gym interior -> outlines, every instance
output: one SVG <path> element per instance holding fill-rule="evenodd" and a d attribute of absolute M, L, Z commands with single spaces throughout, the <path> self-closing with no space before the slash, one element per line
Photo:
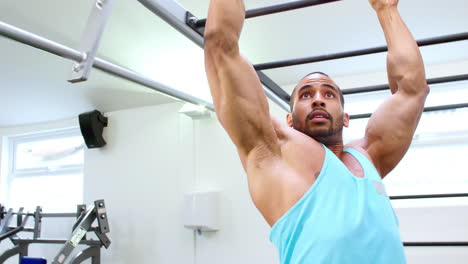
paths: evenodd
<path fill-rule="evenodd" d="M 279 263 L 277 250 L 269 240 L 270 228 L 255 207 L 249 195 L 246 175 L 233 144 L 215 116 L 204 66 L 202 27 L 196 21 L 207 17 L 209 0 L 111 0 L 54 0 L 32 1 L 0 1 L 0 208 L 0 254 L 10 253 L 11 257 L 0 257 L 0 263 L 17 264 L 22 254 L 52 263 L 106 263 L 236 264 Z M 431 91 L 410 149 L 401 162 L 383 181 L 396 213 L 408 263 L 413 264 L 463 264 L 468 260 L 468 141 L 468 3 L 463 0 L 400 0 L 398 9 L 420 46 Z M 255 67 L 268 97 L 271 115 L 283 121 L 289 110 L 288 96 L 301 78 L 309 72 L 320 71 L 329 74 L 344 92 L 345 111 L 351 115 L 350 127 L 344 130 L 344 143 L 361 138 L 370 115 L 390 94 L 387 84 L 385 41 L 376 17 L 367 1 L 347 0 L 319 4 L 246 19 L 240 41 L 240 50 Z M 245 0 L 246 10 L 253 10 L 271 6 L 308 1 Z"/>

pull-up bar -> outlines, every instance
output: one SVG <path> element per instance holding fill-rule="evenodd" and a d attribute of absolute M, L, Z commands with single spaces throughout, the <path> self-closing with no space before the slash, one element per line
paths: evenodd
<path fill-rule="evenodd" d="M 278 4 L 252 9 L 246 11 L 246 18 L 250 18 L 267 15 L 298 9 L 333 2 L 340 1 L 342 0 L 296 0 Z M 204 27 L 206 24 L 206 19 L 199 19 L 195 21 L 195 27 Z"/>
<path fill-rule="evenodd" d="M 468 108 L 468 103 L 461 103 L 461 104 L 441 105 L 440 106 L 426 107 L 423 112 L 430 112 L 437 111 L 450 110 L 462 108 Z M 370 118 L 372 115 L 372 113 L 368 113 L 364 114 L 350 115 L 350 119 L 357 119 Z"/>
<path fill-rule="evenodd" d="M 387 47 L 383 46 L 374 48 L 326 55 L 289 60 L 271 63 L 260 64 L 254 65 L 258 75 L 262 83 L 265 87 L 265 91 L 268 97 L 286 111 L 289 111 L 289 102 L 290 96 L 272 80 L 260 70 L 275 68 L 328 60 L 357 56 L 388 51 Z M 171 0 L 137 0 L 142 4 L 199 46 L 203 48 L 203 28 L 198 26 L 204 20 L 199 20 L 177 3 Z M 337 1 L 338 0 L 326 1 L 291 1 L 273 6 L 264 7 L 262 12 L 256 11 L 248 10 L 246 16 L 251 17 L 261 14 L 261 15 L 272 14 L 274 9 L 278 12 L 290 10 L 303 7 Z M 468 33 L 456 34 L 422 40 L 417 43 L 421 46 L 438 44 L 468 39 Z M 374 86 L 355 89 L 342 90 L 346 94 L 358 93 L 370 91 L 376 91 L 388 89 L 388 85 Z M 458 80 L 455 75 L 452 80 L 444 78 L 434 79 L 429 84 L 460 80 L 465 80 L 465 76 L 459 76 Z"/>
<path fill-rule="evenodd" d="M 130 70 L 116 65 L 102 59 L 96 58 L 93 63 L 93 67 L 110 74 L 147 87 L 178 99 L 198 105 L 201 105 L 213 111 L 215 110 L 212 104 L 201 99 L 177 90 L 148 78 Z M 56 55 L 68 59 L 78 62 L 83 60 L 83 54 L 71 48 L 15 27 L 0 21 L 0 35 L 18 42 Z"/>
<path fill-rule="evenodd" d="M 445 241 L 443 242 L 405 242 L 402 244 L 406 247 L 452 247 L 457 246 L 455 247 L 462 246 L 468 246 L 468 242 L 460 241 L 450 242 L 452 241 Z"/>
<path fill-rule="evenodd" d="M 342 52 L 322 55 L 309 57 L 298 58 L 265 63 L 257 64 L 253 66 L 257 70 L 264 70 L 292 66 L 325 61 L 346 58 L 359 56 L 379 53 L 388 51 L 387 46 L 380 46 L 371 48 Z M 455 34 L 431 38 L 420 40 L 416 42 L 420 46 L 425 46 L 460 41 L 468 39 L 468 31 L 463 33 Z"/>
<path fill-rule="evenodd" d="M 343 89 L 342 91 L 343 95 L 355 94 L 359 93 L 372 92 L 387 90 L 389 90 L 389 86 L 388 84 L 384 84 L 382 85 L 378 85 L 370 86 L 355 88 Z M 443 77 L 427 79 L 426 81 L 428 85 L 435 84 L 439 84 L 449 82 L 463 81 L 468 80 L 468 74 L 461 74 L 463 75 L 458 75 Z"/>
<path fill-rule="evenodd" d="M 453 193 L 449 194 L 434 194 L 414 195 L 410 195 L 394 196 L 390 196 L 390 199 L 393 200 L 400 200 L 415 199 L 419 199 L 438 198 L 452 198 L 467 197 L 468 199 L 468 193 Z"/>

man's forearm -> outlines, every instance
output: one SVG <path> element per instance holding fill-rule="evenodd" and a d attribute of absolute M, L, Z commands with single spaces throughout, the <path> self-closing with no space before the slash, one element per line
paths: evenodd
<path fill-rule="evenodd" d="M 238 42 L 240 34 L 245 18 L 245 6 L 242 0 L 211 0 L 208 12 L 208 17 L 205 29 L 205 39 L 208 41 L 219 34 L 223 34 L 223 38 L 228 38 L 229 41 Z"/>
<path fill-rule="evenodd" d="M 387 68 L 390 85 L 393 93 L 399 89 L 403 89 L 410 94 L 417 93 L 425 93 L 428 85 L 424 85 L 425 79 L 425 72 L 422 57 L 420 53 L 418 45 L 400 16 L 396 6 L 389 6 L 376 10 L 378 18 L 384 32 L 388 47 Z M 404 81 L 406 85 L 401 85 Z M 408 83 L 413 85 L 408 85 Z"/>
<path fill-rule="evenodd" d="M 210 84 L 210 88 L 215 107 L 218 112 L 222 98 L 226 93 L 222 91 L 225 87 L 221 85 L 222 80 L 219 71 L 226 67 L 227 61 L 231 59 L 233 55 L 236 56 L 239 54 L 239 47 L 238 43 L 245 15 L 245 8 L 242 0 L 211 0 L 209 7 L 207 21 L 204 33 L 205 40 L 204 44 L 205 56 L 205 65 Z"/>

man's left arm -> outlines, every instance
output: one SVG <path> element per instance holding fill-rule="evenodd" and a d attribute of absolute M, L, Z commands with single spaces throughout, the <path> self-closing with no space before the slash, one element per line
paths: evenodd
<path fill-rule="evenodd" d="M 388 45 L 387 66 L 388 78 L 392 96 L 385 101 L 373 114 L 368 123 L 362 145 L 363 149 L 366 150 L 383 179 L 398 163 L 407 151 L 409 147 L 424 108 L 424 103 L 429 91 L 426 81 L 423 60 L 416 42 L 401 18 L 397 8 L 398 0 L 369 0 L 377 15 L 385 36 Z"/>

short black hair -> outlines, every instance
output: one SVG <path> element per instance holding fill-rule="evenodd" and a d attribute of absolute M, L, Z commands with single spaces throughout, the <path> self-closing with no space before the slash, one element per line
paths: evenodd
<path fill-rule="evenodd" d="M 293 111 L 294 103 L 294 96 L 296 91 L 297 85 L 296 86 L 293 90 L 290 97 L 290 109 L 291 113 Z M 313 74 L 320 74 L 325 76 L 331 79 L 329 75 L 319 71 L 315 71 L 310 73 L 309 73 L 306 75 L 301 79 L 299 80 L 302 80 L 309 76 Z M 344 97 L 342 92 L 340 88 L 337 86 L 339 93 L 342 107 L 344 107 Z"/>

